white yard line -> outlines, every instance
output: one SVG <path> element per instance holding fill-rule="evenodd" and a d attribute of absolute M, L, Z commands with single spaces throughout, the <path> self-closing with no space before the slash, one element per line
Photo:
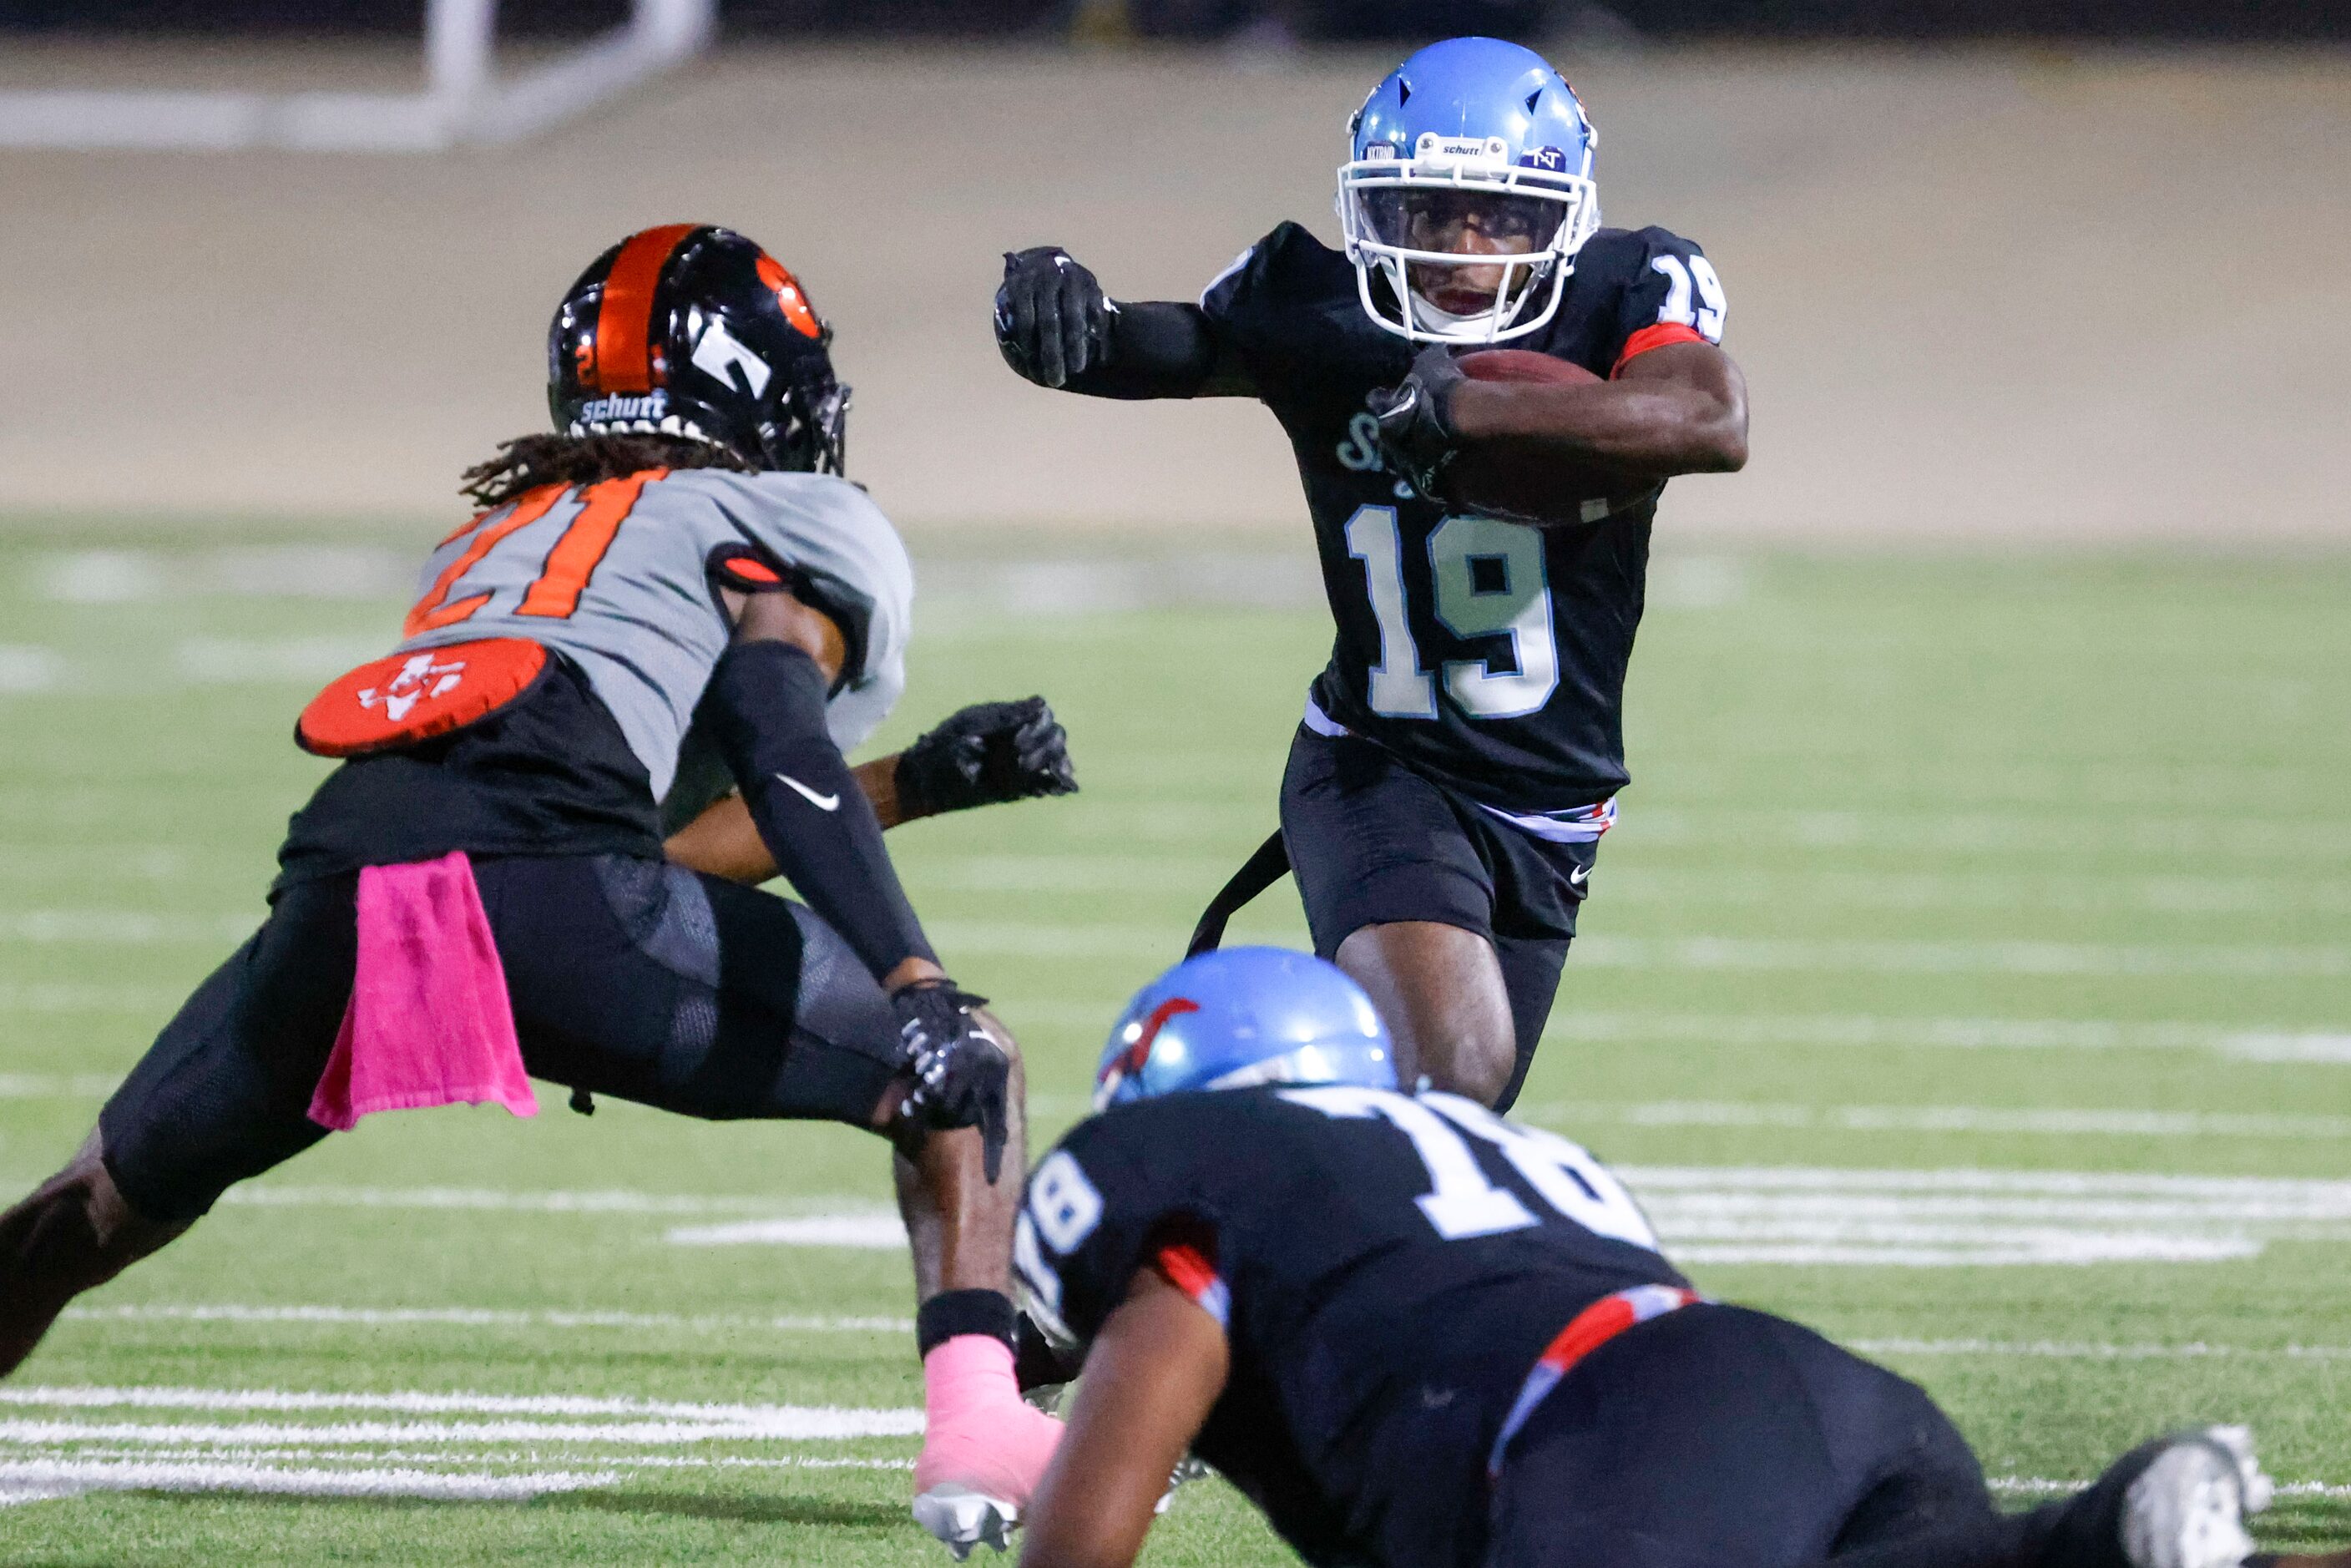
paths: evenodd
<path fill-rule="evenodd" d="M 1578 939 L 1573 961 L 1583 967 L 1742 972 L 1813 971 L 1907 974 L 2116 975 L 2149 977 L 2322 977 L 2351 976 L 2351 947 L 2316 945 L 2128 945 L 2020 940 L 1803 939 L 1716 936 L 1651 938 L 1593 935 Z M 977 956 L 1067 960 L 1123 956 L 1144 962 L 1172 956 L 1170 931 L 1154 926 L 943 921 L 926 923 L 942 949 Z M 1252 938 L 1245 932 L 1231 939 L 1237 944 Z"/>
<path fill-rule="evenodd" d="M 1735 1102 L 1673 1102 L 1631 1103 L 1544 1102 L 1520 1105 L 1513 1113 L 1522 1120 L 1570 1127 L 1583 1125 L 1758 1127 L 1857 1131 L 2127 1136 L 2163 1139 L 2225 1138 L 2332 1140 L 2351 1138 L 2351 1116 L 2169 1112 L 2108 1109 L 2054 1109 L 1962 1106 L 1817 1106 Z"/>
<path fill-rule="evenodd" d="M 0 695 L 40 694 L 53 690 L 65 682 L 67 662 L 57 651 L 43 646 L 26 644 L 0 644 Z"/>
<path fill-rule="evenodd" d="M 2082 1490 L 2090 1484 L 2090 1479 L 2059 1479 L 2032 1477 L 1997 1477 L 1989 1479 L 1987 1483 L 1994 1491 L 2032 1495 L 2069 1493 Z M 2276 1482 L 2274 1495 L 2280 1497 L 2351 1498 L 2351 1486 L 2316 1481 Z"/>
<path fill-rule="evenodd" d="M 520 1501 L 549 1493 L 605 1486 L 619 1479 L 616 1470 L 527 1472 L 509 1475 L 451 1474 L 408 1469 L 290 1469 L 235 1463 L 88 1461 L 69 1458 L 0 1459 L 0 1505 L 51 1500 L 92 1490 L 219 1491 L 328 1497 L 405 1497 L 440 1500 Z"/>
<path fill-rule="evenodd" d="M 510 1328 L 574 1330 L 674 1331 L 701 1333 L 913 1333 L 914 1319 L 885 1316 L 778 1316 L 654 1313 L 590 1310 L 444 1308 L 376 1308 L 309 1304 L 279 1305 L 154 1303 L 115 1306 L 78 1305 L 66 1309 L 68 1320 L 320 1326 Z"/>
<path fill-rule="evenodd" d="M 365 1411 L 418 1415 L 632 1416 L 653 1421 L 802 1428 L 811 1437 L 891 1436 L 911 1419 L 919 1432 L 920 1410 L 647 1400 L 634 1396 L 523 1396 L 417 1391 L 378 1392 L 207 1389 L 172 1386 L 0 1386 L 0 1406 L 38 1408 L 121 1408 L 287 1413 Z"/>
<path fill-rule="evenodd" d="M 1617 831 L 1631 841 L 1681 845 L 1702 843 L 1828 850 L 1884 850 L 1934 853 L 2082 857 L 2095 853 L 2157 857 L 2180 868 L 2231 859 L 2271 859 L 2304 866 L 2351 857 L 2351 826 L 2340 817 L 2270 817 L 2219 812 L 2204 818 L 2018 808 L 1972 812 L 1868 810 L 1762 810 L 1732 807 L 1634 807 L 1625 810 Z"/>
<path fill-rule="evenodd" d="M 803 1409 L 760 1420 L 586 1423 L 483 1420 L 471 1422 L 372 1421 L 317 1424 L 262 1422 L 148 1424 L 130 1422 L 0 1419 L 0 1443 L 45 1447 L 88 1442 L 209 1446 L 299 1443 L 341 1447 L 507 1443 L 673 1447 L 709 1443 L 841 1440 L 920 1437 L 924 1428 L 921 1410 Z"/>
<path fill-rule="evenodd" d="M 692 1216 L 734 1214 L 767 1215 L 820 1207 L 836 1208 L 857 1200 L 792 1195 L 724 1197 L 658 1194 L 629 1190 L 519 1190 L 435 1187 L 399 1188 L 284 1186 L 251 1184 L 230 1188 L 221 1200 L 225 1205 L 264 1207 L 303 1207 L 493 1211 L 589 1215 L 630 1214 Z"/>
<path fill-rule="evenodd" d="M 342 1450 L 296 1446 L 208 1447 L 180 1448 L 147 1446 L 111 1448 L 77 1444 L 63 1452 L 74 1459 L 133 1459 L 142 1462 L 172 1459 L 263 1461 L 279 1463 L 291 1460 L 349 1463 L 356 1457 L 371 1463 L 462 1468 L 477 1473 L 497 1465 L 524 1468 L 542 1462 L 546 1455 L 538 1448 L 487 1451 L 381 1448 L 358 1457 Z M 596 1465 L 621 1470 L 702 1470 L 716 1469 L 906 1471 L 915 1467 L 914 1458 L 810 1455 L 767 1457 L 616 1453 L 595 1455 Z"/>
<path fill-rule="evenodd" d="M 2335 1030 L 2283 1025 L 2215 1024 L 2160 1020 L 2013 1019 L 1857 1015 L 1710 1014 L 1581 1011 L 1563 1008 L 1553 1015 L 1545 1038 L 1594 1042 L 1656 1041 L 1726 1046 L 1827 1046 L 1863 1049 L 2125 1051 L 2199 1051 L 2237 1060 L 2351 1064 L 2351 1029 Z"/>
<path fill-rule="evenodd" d="M 2083 1265 L 2132 1261 L 2190 1263 L 2252 1258 L 2274 1239 L 2351 1241 L 2351 1182 L 1980 1169 L 1890 1170 L 1810 1167 L 1629 1166 L 1621 1171 L 1651 1216 L 1670 1255 L 1689 1264 L 1915 1267 Z M 893 1217 L 871 1213 L 763 1219 L 673 1228 L 668 1239 L 679 1245 L 896 1248 L 904 1240 Z"/>
<path fill-rule="evenodd" d="M 105 1098 L 122 1082 L 119 1076 L 84 1073 L 0 1073 L 0 1100 L 41 1099 L 82 1099 Z"/>
<path fill-rule="evenodd" d="M 135 910 L 36 908 L 0 911 L 0 941 L 33 945 L 65 943 L 141 946 L 242 941 L 260 925 L 266 911 L 234 914 L 162 915 Z"/>
<path fill-rule="evenodd" d="M 1576 944 L 1575 961 L 1586 967 L 1708 971 L 1817 971 L 1916 974 L 2105 975 L 2146 977 L 2216 976 L 2244 977 L 2338 977 L 2351 975 L 2351 947 L 2294 945 L 2127 945 L 2022 940 L 1798 939 L 1708 936 L 1640 938 L 1601 935 L 1582 938 Z"/>
<path fill-rule="evenodd" d="M 2273 1358 L 2320 1362 L 2351 1361 L 2351 1345 L 2288 1345 L 2270 1347 L 2241 1346 L 2193 1342 L 2179 1343 L 2123 1343 L 2045 1341 L 2014 1342 L 1975 1339 L 1874 1338 L 1842 1342 L 1854 1351 L 1868 1355 L 1946 1356 L 1994 1359 L 2035 1359 L 2121 1361 Z"/>
<path fill-rule="evenodd" d="M 1604 854 L 1593 885 L 1601 900 L 1686 904 L 1693 908 L 1815 902 L 1857 907 L 1915 910 L 1950 908 L 2080 912 L 2129 910 L 2181 915 L 2351 913 L 2351 880 L 2231 876 L 2153 876 L 2092 866 L 2056 874 L 2004 874 L 1995 872 L 1808 869 L 1732 871 L 1635 864 L 1614 867 Z M 1153 856 L 1108 852 L 967 856 L 922 862 L 912 878 L 925 886 L 977 893 L 1102 893 L 1197 901 L 1231 873 L 1230 857 L 1189 854 Z"/>
<path fill-rule="evenodd" d="M 0 1011 L 40 1014 L 78 1012 L 161 1012 L 175 1009 L 185 999 L 186 990 L 178 988 L 71 983 L 9 984 L 0 984 Z"/>
<path fill-rule="evenodd" d="M 892 1214 L 879 1212 L 739 1222 L 712 1226 L 674 1228 L 667 1233 L 666 1240 L 681 1246 L 758 1245 L 898 1250 L 907 1246 L 907 1235 L 899 1218 Z"/>

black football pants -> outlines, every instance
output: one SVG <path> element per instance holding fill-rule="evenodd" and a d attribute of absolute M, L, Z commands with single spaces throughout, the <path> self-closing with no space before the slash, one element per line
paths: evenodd
<path fill-rule="evenodd" d="M 773 895 L 658 862 L 609 855 L 481 859 L 474 870 L 510 993 L 524 1063 L 532 1077 L 705 1119 L 829 1119 L 865 1127 L 899 1063 L 898 1025 L 885 995 L 837 935 L 810 910 Z M 280 893 L 264 926 L 197 989 L 100 1113 L 105 1162 L 124 1196 L 141 1214 L 161 1221 L 189 1221 L 205 1213 L 227 1186 L 272 1168 L 327 1135 L 306 1113 L 349 1003 L 355 961 L 357 873 L 297 883 Z"/>
<path fill-rule="evenodd" d="M 2021 1516 L 2000 1512 L 1967 1441 L 1921 1388 L 1796 1324 L 1747 1309 L 1704 1303 L 1657 1318 L 1604 1344 L 1569 1372 L 1516 1437 L 1492 1498 L 1488 1568 L 2128 1568 L 2118 1543 L 2119 1486 L 2112 1480 Z"/>
<path fill-rule="evenodd" d="M 1517 1098 L 1552 1009 L 1598 845 L 1547 843 L 1402 764 L 1380 746 L 1355 737 L 1323 737 L 1301 726 L 1293 741 L 1281 793 L 1281 830 L 1318 956 L 1331 959 L 1349 935 L 1368 925 L 1425 921 L 1458 926 L 1487 938 L 1496 951 L 1512 1018 L 1516 1050 L 1513 1073 L 1494 1108 L 1506 1113 Z"/>

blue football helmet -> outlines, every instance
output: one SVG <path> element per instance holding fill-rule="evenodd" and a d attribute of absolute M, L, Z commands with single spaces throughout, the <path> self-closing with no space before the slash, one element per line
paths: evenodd
<path fill-rule="evenodd" d="M 1566 79 L 1536 53 L 1500 40 L 1467 37 L 1438 43 L 1414 55 L 1374 88 L 1353 120 L 1350 161 L 1339 170 L 1338 210 L 1364 308 L 1379 326 L 1416 341 L 1490 345 L 1536 331 L 1553 319 L 1578 252 L 1600 225 L 1599 203 L 1591 171 L 1597 137 Z"/>
<path fill-rule="evenodd" d="M 1114 1027 L 1098 1070 L 1095 1109 L 1177 1092 L 1244 1087 L 1262 1083 L 1344 1083 L 1394 1090 L 1396 1081 L 1389 1035 L 1366 993 L 1335 966 L 1309 954 L 1274 947 L 1243 947 L 1201 954 L 1178 965 L 1137 994 Z"/>

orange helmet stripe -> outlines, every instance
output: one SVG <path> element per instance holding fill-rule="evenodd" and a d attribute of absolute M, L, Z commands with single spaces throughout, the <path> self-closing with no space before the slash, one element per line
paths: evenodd
<path fill-rule="evenodd" d="M 605 392 L 644 392 L 653 388 L 650 330 L 653 298 L 662 269 L 680 243 L 701 225 L 667 225 L 640 231 L 624 242 L 608 274 L 602 292 L 595 331 L 594 380 L 597 389 Z"/>

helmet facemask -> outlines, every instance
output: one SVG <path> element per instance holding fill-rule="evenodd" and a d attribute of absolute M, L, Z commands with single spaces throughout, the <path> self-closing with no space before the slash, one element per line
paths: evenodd
<path fill-rule="evenodd" d="M 1410 159 L 1374 155 L 1350 162 L 1340 169 L 1338 208 L 1350 260 L 1356 266 L 1362 306 L 1378 326 L 1415 341 L 1487 346 L 1527 335 L 1548 324 L 1559 308 L 1576 254 L 1599 225 L 1597 192 L 1588 174 L 1508 163 L 1499 144 L 1487 144 L 1470 152 Z"/>

